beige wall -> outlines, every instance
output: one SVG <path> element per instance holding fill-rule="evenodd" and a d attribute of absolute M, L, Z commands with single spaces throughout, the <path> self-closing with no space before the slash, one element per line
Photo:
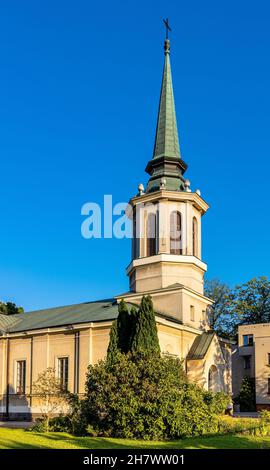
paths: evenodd
<path fill-rule="evenodd" d="M 203 295 L 204 275 L 207 266 L 194 256 L 185 256 L 165 254 L 161 254 L 141 259 L 137 259 L 133 261 L 130 275 L 134 284 L 131 287 L 134 292 L 140 292 L 164 288 L 168 287 L 176 283 L 181 284 Z"/>
<path fill-rule="evenodd" d="M 74 393 L 75 347 L 74 331 L 80 331 L 79 350 L 79 393 L 83 394 L 85 389 L 85 381 L 88 364 L 96 362 L 105 356 L 109 337 L 109 328 L 84 328 L 81 324 L 78 329 L 68 331 L 64 329 L 60 332 L 52 330 L 48 332 L 31 332 L 33 334 L 9 335 L 9 373 L 8 377 L 10 400 L 10 411 L 13 413 L 20 413 L 29 411 L 30 402 L 31 382 L 30 378 L 31 372 L 31 337 L 32 339 L 32 385 L 37 379 L 39 374 L 49 367 L 55 368 L 57 374 L 58 365 L 57 360 L 61 357 L 68 357 L 69 362 L 68 385 L 68 389 Z M 5 412 L 5 401 L 2 396 L 6 395 L 7 387 L 7 339 L 2 337 L 0 340 L 0 412 Z M 16 365 L 19 360 L 26 360 L 26 393 L 27 397 L 21 397 L 16 394 Z M 33 399 L 33 407 L 35 413 L 35 399 Z"/>
<path fill-rule="evenodd" d="M 256 404 L 266 404 L 270 405 L 270 394 L 268 394 L 268 379 L 270 379 L 270 366 L 268 360 L 268 354 L 270 354 L 270 334 L 268 337 L 264 336 L 256 338 L 255 351 L 255 363 L 256 385 Z"/>
<path fill-rule="evenodd" d="M 154 291 L 150 291 L 155 311 L 176 319 L 189 327 L 201 330 L 208 330 L 209 326 L 206 312 L 208 306 L 212 301 L 205 297 L 190 289 L 185 288 L 184 286 L 164 289 Z M 142 296 L 144 292 L 142 293 L 129 293 L 126 295 L 120 297 L 117 299 L 123 298 L 128 302 L 136 303 L 138 306 L 141 301 Z M 191 307 L 193 307 L 194 315 L 194 320 L 191 314 Z"/>
<path fill-rule="evenodd" d="M 211 368 L 216 368 L 216 372 L 212 390 L 213 392 L 223 391 L 228 394 L 232 394 L 231 383 L 231 361 L 230 359 L 231 355 L 230 346 L 225 344 L 221 345 L 216 336 L 214 337 L 206 355 L 204 359 L 198 360 L 188 360 L 187 368 L 188 376 L 191 380 L 197 383 L 208 390 L 209 388 L 209 372 Z"/>
<path fill-rule="evenodd" d="M 57 368 L 57 359 L 64 356 L 69 358 L 69 391 L 74 392 L 74 331 L 80 331 L 79 372 L 79 393 L 84 394 L 85 381 L 87 368 L 90 363 L 94 364 L 105 357 L 109 341 L 110 321 L 86 326 L 78 325 L 72 330 L 57 331 L 53 329 L 49 331 L 31 332 L 27 334 L 9 334 L 10 353 L 9 368 L 10 413 L 12 417 L 17 419 L 24 414 L 30 413 L 34 416 L 40 413 L 39 403 L 32 397 L 32 408 L 30 393 L 31 336 L 33 339 L 33 356 L 32 383 L 36 380 L 39 374 L 49 367 Z M 202 331 L 190 326 L 174 323 L 164 318 L 157 316 L 157 322 L 158 334 L 162 353 L 167 353 L 185 360 L 194 340 Z M 194 362 L 188 366 L 189 376 L 194 380 L 198 381 L 202 386 L 206 386 L 208 368 L 219 356 L 218 341 L 212 341 L 211 352 L 207 358 L 199 364 Z M 5 400 L 2 396 L 6 394 L 6 338 L 0 337 L 0 385 L 1 389 L 0 412 L 5 413 Z M 16 394 L 16 364 L 17 360 L 26 360 L 26 396 L 20 396 Z M 179 292 L 173 295 L 174 301 L 179 297 Z M 218 358 L 218 366 L 223 367 L 222 361 Z"/>
<path fill-rule="evenodd" d="M 94 329 L 92 332 L 92 363 L 94 364 L 98 362 L 98 360 L 105 358 L 109 341 L 110 328 L 106 327 L 106 328 L 99 327 L 101 328 Z"/>
<path fill-rule="evenodd" d="M 233 392 L 234 396 L 238 395 L 241 385 L 243 377 L 248 376 L 255 378 L 256 392 L 256 401 L 257 405 L 263 405 L 270 406 L 270 396 L 268 393 L 268 378 L 270 378 L 270 366 L 268 363 L 268 353 L 270 353 L 270 323 L 266 323 L 264 324 L 244 325 L 239 327 L 238 334 L 238 346 L 233 352 L 232 358 L 233 372 Z M 243 336 L 252 334 L 253 336 L 254 346 L 243 346 Z M 244 369 L 244 357 L 250 356 L 251 360 L 251 369 Z"/>
<path fill-rule="evenodd" d="M 179 329 L 173 328 L 167 325 L 165 320 L 163 324 L 161 319 L 157 321 L 158 335 L 160 344 L 161 352 L 166 354 L 170 354 L 178 357 L 181 359 L 185 359 L 195 338 L 199 335 L 193 331 L 188 331 L 184 328 L 179 326 Z"/>

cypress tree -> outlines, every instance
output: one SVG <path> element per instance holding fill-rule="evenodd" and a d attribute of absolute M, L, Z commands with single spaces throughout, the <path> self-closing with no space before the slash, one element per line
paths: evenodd
<path fill-rule="evenodd" d="M 129 351 L 130 341 L 130 329 L 131 331 L 130 317 L 129 313 L 128 308 L 124 300 L 122 299 L 119 304 L 118 307 L 117 330 L 118 328 L 118 346 L 119 348 L 122 353 L 126 353 Z"/>
<path fill-rule="evenodd" d="M 107 363 L 112 364 L 118 352 L 127 353 L 130 349 L 130 339 L 132 334 L 133 320 L 133 313 L 131 316 L 129 313 L 128 308 L 123 298 L 118 305 L 118 315 L 117 319 L 113 321 L 112 326 L 110 332 L 110 339 L 107 351 Z"/>
<path fill-rule="evenodd" d="M 133 305 L 130 311 L 130 320 L 129 339 L 129 351 L 131 351 L 132 347 L 133 340 L 135 333 L 136 326 L 138 318 L 138 311 Z"/>
<path fill-rule="evenodd" d="M 155 353 L 160 354 L 160 349 L 155 318 L 155 315 L 152 300 L 150 295 L 146 296 L 143 296 L 141 302 L 139 310 L 136 315 L 136 319 L 134 331 L 134 335 L 132 339 L 131 350 L 134 353 L 138 352 Z"/>
<path fill-rule="evenodd" d="M 112 365 L 119 351 L 118 342 L 118 329 L 117 320 L 113 320 L 110 332 L 110 339 L 107 351 L 107 363 Z"/>

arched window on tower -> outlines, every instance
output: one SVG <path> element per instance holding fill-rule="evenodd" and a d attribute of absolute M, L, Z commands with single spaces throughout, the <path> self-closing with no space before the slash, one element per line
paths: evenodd
<path fill-rule="evenodd" d="M 198 222 L 196 218 L 197 217 L 193 217 L 192 230 L 192 252 L 193 256 L 199 257 L 198 256 Z"/>
<path fill-rule="evenodd" d="M 181 213 L 178 211 L 173 211 L 170 215 L 170 252 L 171 254 L 182 255 L 182 220 Z"/>
<path fill-rule="evenodd" d="M 147 229 L 146 227 L 147 233 L 147 256 L 152 256 L 156 255 L 156 234 L 157 230 L 156 215 L 153 213 L 149 213 L 147 219 Z"/>

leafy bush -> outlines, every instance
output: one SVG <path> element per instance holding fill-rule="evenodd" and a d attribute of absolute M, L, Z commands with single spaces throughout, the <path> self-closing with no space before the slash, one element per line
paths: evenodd
<path fill-rule="evenodd" d="M 255 379 L 253 378 L 248 377 L 244 377 L 242 381 L 242 382 L 239 394 L 235 399 L 235 403 L 240 405 L 240 408 L 241 412 L 249 412 L 256 411 L 255 389 Z"/>
<path fill-rule="evenodd" d="M 260 419 L 252 418 L 239 418 L 224 416 L 219 416 L 218 421 L 218 432 L 221 434 L 235 434 L 258 435 L 270 435 L 270 413 L 263 411 L 260 415 Z"/>
<path fill-rule="evenodd" d="M 87 434 L 87 423 L 84 418 L 83 411 L 82 402 L 76 394 L 66 393 L 66 401 L 69 406 L 69 410 L 67 414 L 63 415 L 63 414 L 51 418 L 49 422 L 49 427 L 46 417 L 38 418 L 32 427 L 28 429 L 28 431 L 41 432 L 66 432 L 70 433 L 74 435 L 82 436 Z M 93 436 L 93 431 L 89 434 Z"/>
<path fill-rule="evenodd" d="M 96 437 L 98 436 L 98 432 L 95 430 L 91 424 L 88 424 L 86 428 L 86 432 L 87 436 L 92 437 Z"/>
<path fill-rule="evenodd" d="M 41 433 L 49 431 L 52 432 L 71 432 L 71 428 L 70 421 L 68 417 L 68 416 L 61 415 L 51 419 L 49 425 L 49 429 L 47 429 L 47 424 L 46 419 L 42 418 L 38 418 L 35 422 L 31 427 L 26 430 L 32 432 L 37 432 Z"/>
<path fill-rule="evenodd" d="M 208 405 L 212 413 L 219 415 L 224 413 L 231 401 L 230 397 L 224 393 L 222 392 L 218 392 L 214 394 L 210 392 L 205 392 L 205 401 Z"/>
<path fill-rule="evenodd" d="M 70 421 L 68 416 L 61 415 L 56 417 L 55 417 L 50 420 L 50 431 L 53 432 L 70 432 L 71 430 Z"/>
<path fill-rule="evenodd" d="M 47 429 L 47 427 L 44 418 L 37 418 L 33 425 L 25 430 L 28 432 L 37 432 L 42 433 L 46 431 Z"/>
<path fill-rule="evenodd" d="M 49 367 L 39 374 L 37 378 L 33 385 L 33 392 L 38 398 L 40 402 L 40 409 L 46 425 L 46 431 L 48 432 L 50 429 L 50 421 L 52 420 L 56 413 L 59 413 L 59 409 L 64 410 L 66 403 L 66 393 L 63 389 L 59 380 L 56 376 L 54 368 Z"/>
<path fill-rule="evenodd" d="M 170 439 L 216 432 L 218 427 L 217 412 L 224 407 L 220 402 L 224 403 L 224 397 L 215 399 L 207 392 L 197 385 L 188 383 L 180 360 L 170 357 L 160 357 L 158 353 L 149 355 L 141 351 L 135 355 L 118 353 L 113 363 L 107 363 L 101 360 L 98 364 L 89 366 L 86 385 L 86 397 L 82 406 L 82 414 L 88 423 L 101 435 L 126 438 L 161 439 L 166 438 Z"/>
<path fill-rule="evenodd" d="M 224 416 L 219 416 L 218 421 L 218 432 L 221 434 L 238 434 L 236 433 L 248 434 L 253 433 L 255 429 L 259 429 L 261 425 L 260 420 L 253 418 L 239 418 Z"/>
<path fill-rule="evenodd" d="M 270 411 L 266 410 L 262 410 L 259 414 L 261 427 L 261 430 L 264 435 L 269 435 L 270 433 Z"/>

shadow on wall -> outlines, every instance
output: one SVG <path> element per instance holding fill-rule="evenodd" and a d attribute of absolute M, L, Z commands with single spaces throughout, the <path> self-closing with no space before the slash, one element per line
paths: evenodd
<path fill-rule="evenodd" d="M 270 367 L 266 369 L 261 377 L 256 377 L 255 380 L 255 397 L 257 411 L 260 411 L 264 409 L 270 410 L 270 393 L 268 393 L 268 386 L 269 388 L 268 382 L 270 379 Z"/>
<path fill-rule="evenodd" d="M 0 400 L 0 419 L 4 421 L 32 421 L 33 417 L 32 418 L 31 405 L 32 398 L 30 395 L 22 394 L 18 394 L 13 387 L 9 385 L 6 389 Z"/>
<path fill-rule="evenodd" d="M 220 354 L 215 353 L 213 359 L 213 363 L 210 367 L 204 361 L 202 374 L 203 376 L 202 386 L 207 390 L 214 392 L 214 393 L 222 391 L 229 394 L 228 385 L 228 380 L 230 380 L 228 376 L 227 367 L 223 364 L 223 360 L 227 366 L 227 359 L 222 352 Z"/>

